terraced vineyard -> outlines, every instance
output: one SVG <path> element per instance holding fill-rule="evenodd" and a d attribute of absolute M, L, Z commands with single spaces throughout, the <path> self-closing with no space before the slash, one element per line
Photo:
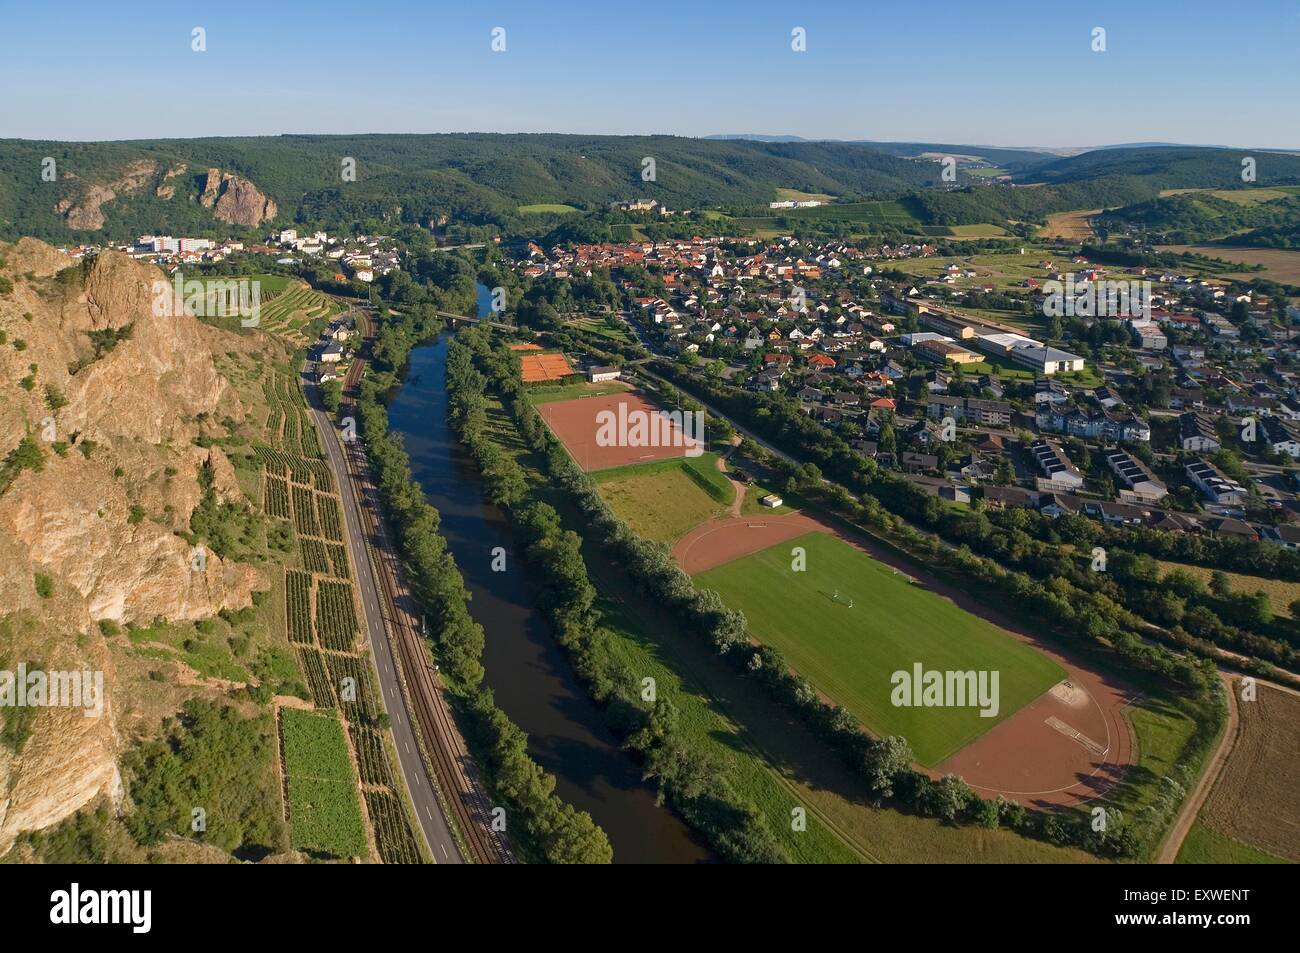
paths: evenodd
<path fill-rule="evenodd" d="M 265 330 L 278 334 L 295 343 L 305 343 L 308 338 L 314 336 L 308 326 L 340 312 L 342 308 L 325 295 L 301 283 L 295 283 L 281 291 L 263 293 L 260 314 L 261 327 Z"/>
<path fill-rule="evenodd" d="M 320 581 L 317 586 L 316 621 L 319 642 L 325 648 L 343 652 L 350 652 L 355 644 L 358 626 L 351 583 Z"/>
<path fill-rule="evenodd" d="M 270 516 L 292 521 L 302 568 L 285 570 L 285 632 L 297 649 L 298 662 L 320 718 L 326 712 L 342 730 L 343 753 L 351 753 L 346 784 L 354 801 L 360 789 L 362 840 L 358 842 L 353 809 L 346 807 L 343 777 L 319 777 L 299 769 L 285 772 L 285 802 L 295 846 L 322 856 L 366 856 L 372 848 L 385 863 L 422 863 L 418 839 L 398 789 L 384 732 L 377 727 L 382 710 L 375 689 L 369 656 L 356 646 L 360 630 L 343 530 L 342 513 L 333 478 L 297 381 L 280 370 L 270 370 L 261 383 L 271 409 L 268 415 L 268 443 L 252 447 L 264 470 L 263 510 Z M 360 786 L 351 768 L 354 762 L 360 775 Z M 292 752 L 282 747 L 287 762 Z M 288 716 L 291 722 L 304 712 Z"/>
<path fill-rule="evenodd" d="M 378 850 L 384 863 L 421 863 L 421 858 L 418 845 L 413 834 L 405 820 L 405 813 L 397 797 L 387 790 L 368 790 L 364 792 L 368 810 L 374 827 Z"/>
<path fill-rule="evenodd" d="M 293 846 L 312 854 L 341 858 L 363 857 L 368 853 L 368 840 L 357 796 L 357 787 L 345 734 L 333 712 L 308 712 L 284 707 L 280 712 L 280 730 L 286 793 Z"/>

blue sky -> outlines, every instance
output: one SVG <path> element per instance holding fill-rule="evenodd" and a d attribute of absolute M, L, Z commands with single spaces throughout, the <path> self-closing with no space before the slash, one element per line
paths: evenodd
<path fill-rule="evenodd" d="M 285 133 L 501 131 L 700 135 L 738 133 L 1064 147 L 1155 140 L 1300 149 L 1300 3 L 1275 0 L 1234 5 L 1202 0 L 1068 3 L 1052 0 L 975 3 L 817 0 L 552 2 L 353 2 L 280 0 L 185 3 L 135 0 L 49 5 L 22 0 L 0 0 L 0 82 L 5 101 L 0 138 L 111 139 Z M 191 29 L 206 29 L 207 52 L 191 51 Z M 806 29 L 807 52 L 791 51 L 792 28 Z M 491 29 L 505 28 L 506 52 L 491 52 Z M 1106 28 L 1106 52 L 1091 51 L 1091 31 Z"/>

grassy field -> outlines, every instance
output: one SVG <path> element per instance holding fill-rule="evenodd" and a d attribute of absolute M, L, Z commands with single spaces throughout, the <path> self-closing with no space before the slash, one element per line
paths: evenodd
<path fill-rule="evenodd" d="M 1222 245 L 1170 245 L 1157 247 L 1159 251 L 1191 252 L 1231 262 L 1239 262 L 1249 265 L 1263 265 L 1263 272 L 1221 272 L 1222 277 L 1239 277 L 1250 279 L 1263 277 L 1275 281 L 1291 284 L 1300 284 L 1300 250 L 1241 247 Z"/>
<path fill-rule="evenodd" d="M 583 382 L 559 385 L 535 386 L 528 387 L 525 392 L 530 402 L 535 405 L 559 401 L 565 401 L 583 397 L 593 397 L 630 390 L 630 386 L 622 381 L 608 381 L 594 384 Z"/>
<path fill-rule="evenodd" d="M 776 201 L 811 201 L 832 202 L 835 197 L 825 193 L 811 193 L 789 188 L 776 188 Z"/>
<path fill-rule="evenodd" d="M 610 650 L 632 670 L 655 679 L 658 696 L 669 698 L 679 712 L 679 727 L 715 757 L 733 788 L 753 805 L 795 863 L 881 863 L 1098 863 L 1093 855 L 1024 838 L 1008 831 L 945 825 L 938 820 L 870 806 L 871 797 L 864 780 L 797 721 L 783 712 L 757 680 L 743 677 L 701 641 L 683 631 L 675 616 L 639 591 L 596 541 L 584 534 L 583 555 L 598 596 L 604 626 L 613 636 Z M 489 406 L 489 430 L 495 440 L 527 467 L 536 492 L 559 509 L 568 527 L 585 534 L 586 526 L 564 497 L 535 470 L 536 461 L 524 452 L 512 423 L 493 401 Z M 797 833 L 791 830 L 791 812 L 796 806 L 807 809 L 807 830 Z"/>
<path fill-rule="evenodd" d="M 756 637 L 782 651 L 793 667 L 822 692 L 844 706 L 878 735 L 905 735 L 922 765 L 936 765 L 1065 677 L 1064 671 L 1049 659 L 947 601 L 915 585 L 890 568 L 832 536 L 816 532 L 697 575 L 697 585 L 717 590 L 727 604 L 743 610 Z M 891 702 L 891 674 L 911 670 L 918 661 L 928 670 L 987 670 L 1000 672 L 1000 707 L 995 717 L 983 717 L 975 707 L 895 707 Z M 807 571 L 791 572 L 791 549 L 797 545 L 807 550 Z M 857 603 L 850 609 L 843 601 L 849 597 Z"/>
<path fill-rule="evenodd" d="M 570 205 L 558 203 L 537 203 L 539 204 L 523 205 L 519 206 L 517 211 L 522 214 L 541 214 L 545 213 L 562 214 L 575 213 L 580 210 L 575 207 Z"/>
<path fill-rule="evenodd" d="M 1181 864 L 1286 864 L 1291 862 L 1214 832 L 1198 822 L 1190 829 L 1174 863 Z"/>
<path fill-rule="evenodd" d="M 625 324 L 619 321 L 615 327 L 610 327 L 603 319 L 595 317 L 584 317 L 565 322 L 566 327 L 574 328 L 625 344 L 636 344 L 637 340 Z"/>
<path fill-rule="evenodd" d="M 334 713 L 320 713 L 284 708 L 279 713 L 293 847 L 310 853 L 345 858 L 364 856 L 367 852 L 367 840 L 357 796 L 356 782 L 343 730 Z"/>
<path fill-rule="evenodd" d="M 1224 572 L 1231 584 L 1232 592 L 1251 593 L 1262 591 L 1267 594 L 1274 613 L 1279 616 L 1290 617 L 1289 603 L 1300 598 L 1300 583 L 1248 575 L 1232 572 Z M 1208 585 L 1214 570 L 1204 567 L 1160 560 L 1158 563 L 1163 573 L 1179 570 L 1189 573 Z"/>
<path fill-rule="evenodd" d="M 663 465 L 655 464 L 600 472 L 597 481 L 601 495 L 621 518 L 628 522 L 634 531 L 646 538 L 667 543 L 676 539 L 692 528 L 722 513 L 725 508 L 707 493 L 688 471 L 684 461 L 672 460 Z"/>

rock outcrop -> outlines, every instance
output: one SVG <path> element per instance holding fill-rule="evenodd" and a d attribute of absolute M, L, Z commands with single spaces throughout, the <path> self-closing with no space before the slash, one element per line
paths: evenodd
<path fill-rule="evenodd" d="M 203 206 L 212 209 L 215 217 L 230 224 L 253 227 L 276 216 L 278 210 L 274 201 L 262 194 L 252 182 L 230 173 L 213 168 L 208 170 L 200 200 Z"/>
<path fill-rule="evenodd" d="M 105 220 L 102 206 L 122 195 L 131 195 L 142 191 L 158 173 L 157 163 L 141 159 L 131 163 L 123 174 L 109 184 L 82 183 L 74 173 L 64 173 L 64 179 L 79 185 L 79 190 L 75 195 L 66 196 L 57 203 L 55 209 L 72 229 L 98 230 L 103 227 Z"/>
<path fill-rule="evenodd" d="M 19 832 L 56 822 L 101 795 L 119 796 L 110 651 L 97 623 L 198 619 L 252 604 L 252 590 L 267 587 L 255 568 L 211 555 L 196 569 L 193 548 L 181 536 L 203 495 L 198 472 L 205 466 L 219 499 L 242 499 L 235 470 L 220 448 L 196 445 L 204 421 L 242 420 L 245 412 L 235 391 L 216 369 L 213 356 L 244 346 L 240 337 L 203 324 L 187 313 L 155 309 L 155 283 L 168 286 L 160 270 L 109 252 L 79 264 L 40 242 L 26 239 L 0 247 L 0 271 L 14 287 L 0 299 L 0 326 L 8 341 L 0 347 L 0 462 L 28 435 L 41 445 L 42 469 L 19 471 L 0 493 L 0 669 L 31 659 L 48 668 L 103 670 L 110 702 L 101 718 L 87 719 L 77 710 L 41 709 L 18 753 L 0 743 L 0 854 Z M 36 575 L 51 580 L 53 593 L 37 593 Z"/>

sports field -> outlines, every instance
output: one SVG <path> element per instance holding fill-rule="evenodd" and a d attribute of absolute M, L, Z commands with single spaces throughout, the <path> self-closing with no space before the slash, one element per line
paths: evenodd
<path fill-rule="evenodd" d="M 722 513 L 734 501 L 735 489 L 717 468 L 717 454 L 707 451 L 699 457 L 675 459 L 598 471 L 592 475 L 601 495 L 638 535 L 660 542 L 671 542 L 689 530 Z"/>
<path fill-rule="evenodd" d="M 782 652 L 793 667 L 822 693 L 844 706 L 876 734 L 906 736 L 919 763 L 931 767 L 970 743 L 1066 677 L 1066 671 L 1049 658 L 943 598 L 916 585 L 867 554 L 828 534 L 810 533 L 695 575 L 697 586 L 716 590 L 728 605 L 744 610 L 751 633 Z M 977 707 L 895 707 L 891 702 L 893 672 L 911 670 L 918 661 L 926 671 L 998 671 L 999 704 L 996 716 L 982 717 Z M 806 570 L 792 572 L 792 548 L 798 546 L 806 551 Z"/>

